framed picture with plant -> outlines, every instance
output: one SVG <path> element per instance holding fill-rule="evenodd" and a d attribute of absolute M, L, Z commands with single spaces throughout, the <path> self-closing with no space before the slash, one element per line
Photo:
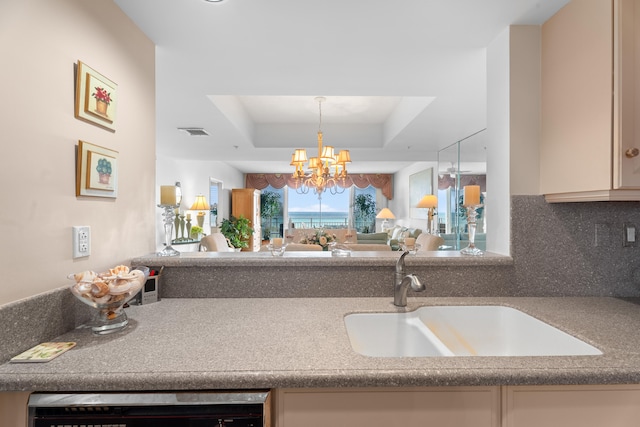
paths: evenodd
<path fill-rule="evenodd" d="M 80 61 L 78 60 L 76 78 L 75 117 L 106 129 L 115 132 L 117 104 L 118 97 L 117 90 L 117 84 Z"/>
<path fill-rule="evenodd" d="M 77 153 L 76 174 L 76 196 L 83 196 L 104 197 L 113 198 L 117 197 L 118 181 L 118 152 L 113 150 L 83 141 L 79 141 Z"/>

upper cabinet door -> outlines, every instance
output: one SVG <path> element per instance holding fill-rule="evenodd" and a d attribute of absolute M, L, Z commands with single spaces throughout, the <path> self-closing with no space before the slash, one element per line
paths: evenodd
<path fill-rule="evenodd" d="M 637 189 L 640 185 L 640 0 L 618 0 L 614 12 L 614 25 L 617 30 L 614 34 L 614 135 L 613 189 Z"/>
<path fill-rule="evenodd" d="M 549 201 L 640 200 L 640 163 L 640 156 L 631 159 L 625 155 L 628 146 L 635 144 L 635 104 L 638 97 L 635 82 L 640 77 L 635 74 L 635 64 L 640 55 L 636 53 L 640 44 L 635 42 L 635 14 L 627 11 L 636 9 L 637 0 L 582 0 L 578 2 L 571 2 L 545 23 L 542 28 L 542 96 L 540 156 L 540 189 Z"/>

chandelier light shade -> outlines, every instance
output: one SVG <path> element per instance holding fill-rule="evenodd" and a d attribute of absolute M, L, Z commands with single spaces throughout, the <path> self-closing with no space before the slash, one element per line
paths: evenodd
<path fill-rule="evenodd" d="M 320 197 L 322 193 L 328 189 L 333 194 L 338 194 L 345 191 L 344 185 L 338 185 L 346 182 L 348 174 L 346 165 L 351 162 L 350 154 L 348 150 L 341 150 L 336 154 L 334 146 L 323 146 L 322 119 L 322 103 L 327 99 L 323 97 L 316 97 L 315 99 L 319 106 L 319 129 L 317 133 L 317 141 L 318 149 L 317 156 L 308 158 L 305 149 L 297 149 L 293 152 L 291 164 L 295 169 L 293 177 L 296 181 L 296 192 L 300 194 L 307 194 L 311 189 Z M 331 169 L 334 168 L 333 175 Z"/>
<path fill-rule="evenodd" d="M 201 229 L 204 225 L 204 219 L 205 211 L 209 211 L 210 207 L 205 198 L 204 195 L 197 195 L 194 203 L 190 208 L 190 210 L 199 211 L 197 215 L 197 222 Z"/>

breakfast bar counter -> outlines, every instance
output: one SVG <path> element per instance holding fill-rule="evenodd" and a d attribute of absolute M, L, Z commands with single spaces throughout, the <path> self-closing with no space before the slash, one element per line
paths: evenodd
<path fill-rule="evenodd" d="M 89 328 L 81 327 L 58 336 L 54 341 L 76 341 L 78 346 L 50 362 L 23 364 L 3 363 L 0 367 L 0 391 L 175 390 L 273 388 L 348 387 L 597 384 L 640 384 L 640 300 L 599 297 L 410 297 L 407 308 L 396 308 L 389 297 L 361 297 L 356 298 L 165 298 L 156 303 L 126 308 L 130 322 L 125 331 L 103 336 L 94 336 Z M 344 316 L 351 313 L 411 311 L 426 305 L 502 305 L 516 308 L 550 324 L 600 349 L 604 354 L 595 356 L 475 357 L 416 357 L 396 358 L 363 356 L 352 349 L 344 323 Z"/>

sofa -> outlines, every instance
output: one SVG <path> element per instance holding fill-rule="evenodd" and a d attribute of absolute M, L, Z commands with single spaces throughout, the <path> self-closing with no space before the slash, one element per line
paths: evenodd
<path fill-rule="evenodd" d="M 358 244 L 377 244 L 388 245 L 388 234 L 385 232 L 380 232 L 378 233 L 357 233 L 356 236 Z"/>
<path fill-rule="evenodd" d="M 391 247 L 392 250 L 400 250 L 400 242 L 404 240 L 404 238 L 409 237 L 417 238 L 422 232 L 422 229 L 416 228 L 409 228 L 397 225 L 391 228 L 387 234 L 388 236 L 388 243 Z"/>

